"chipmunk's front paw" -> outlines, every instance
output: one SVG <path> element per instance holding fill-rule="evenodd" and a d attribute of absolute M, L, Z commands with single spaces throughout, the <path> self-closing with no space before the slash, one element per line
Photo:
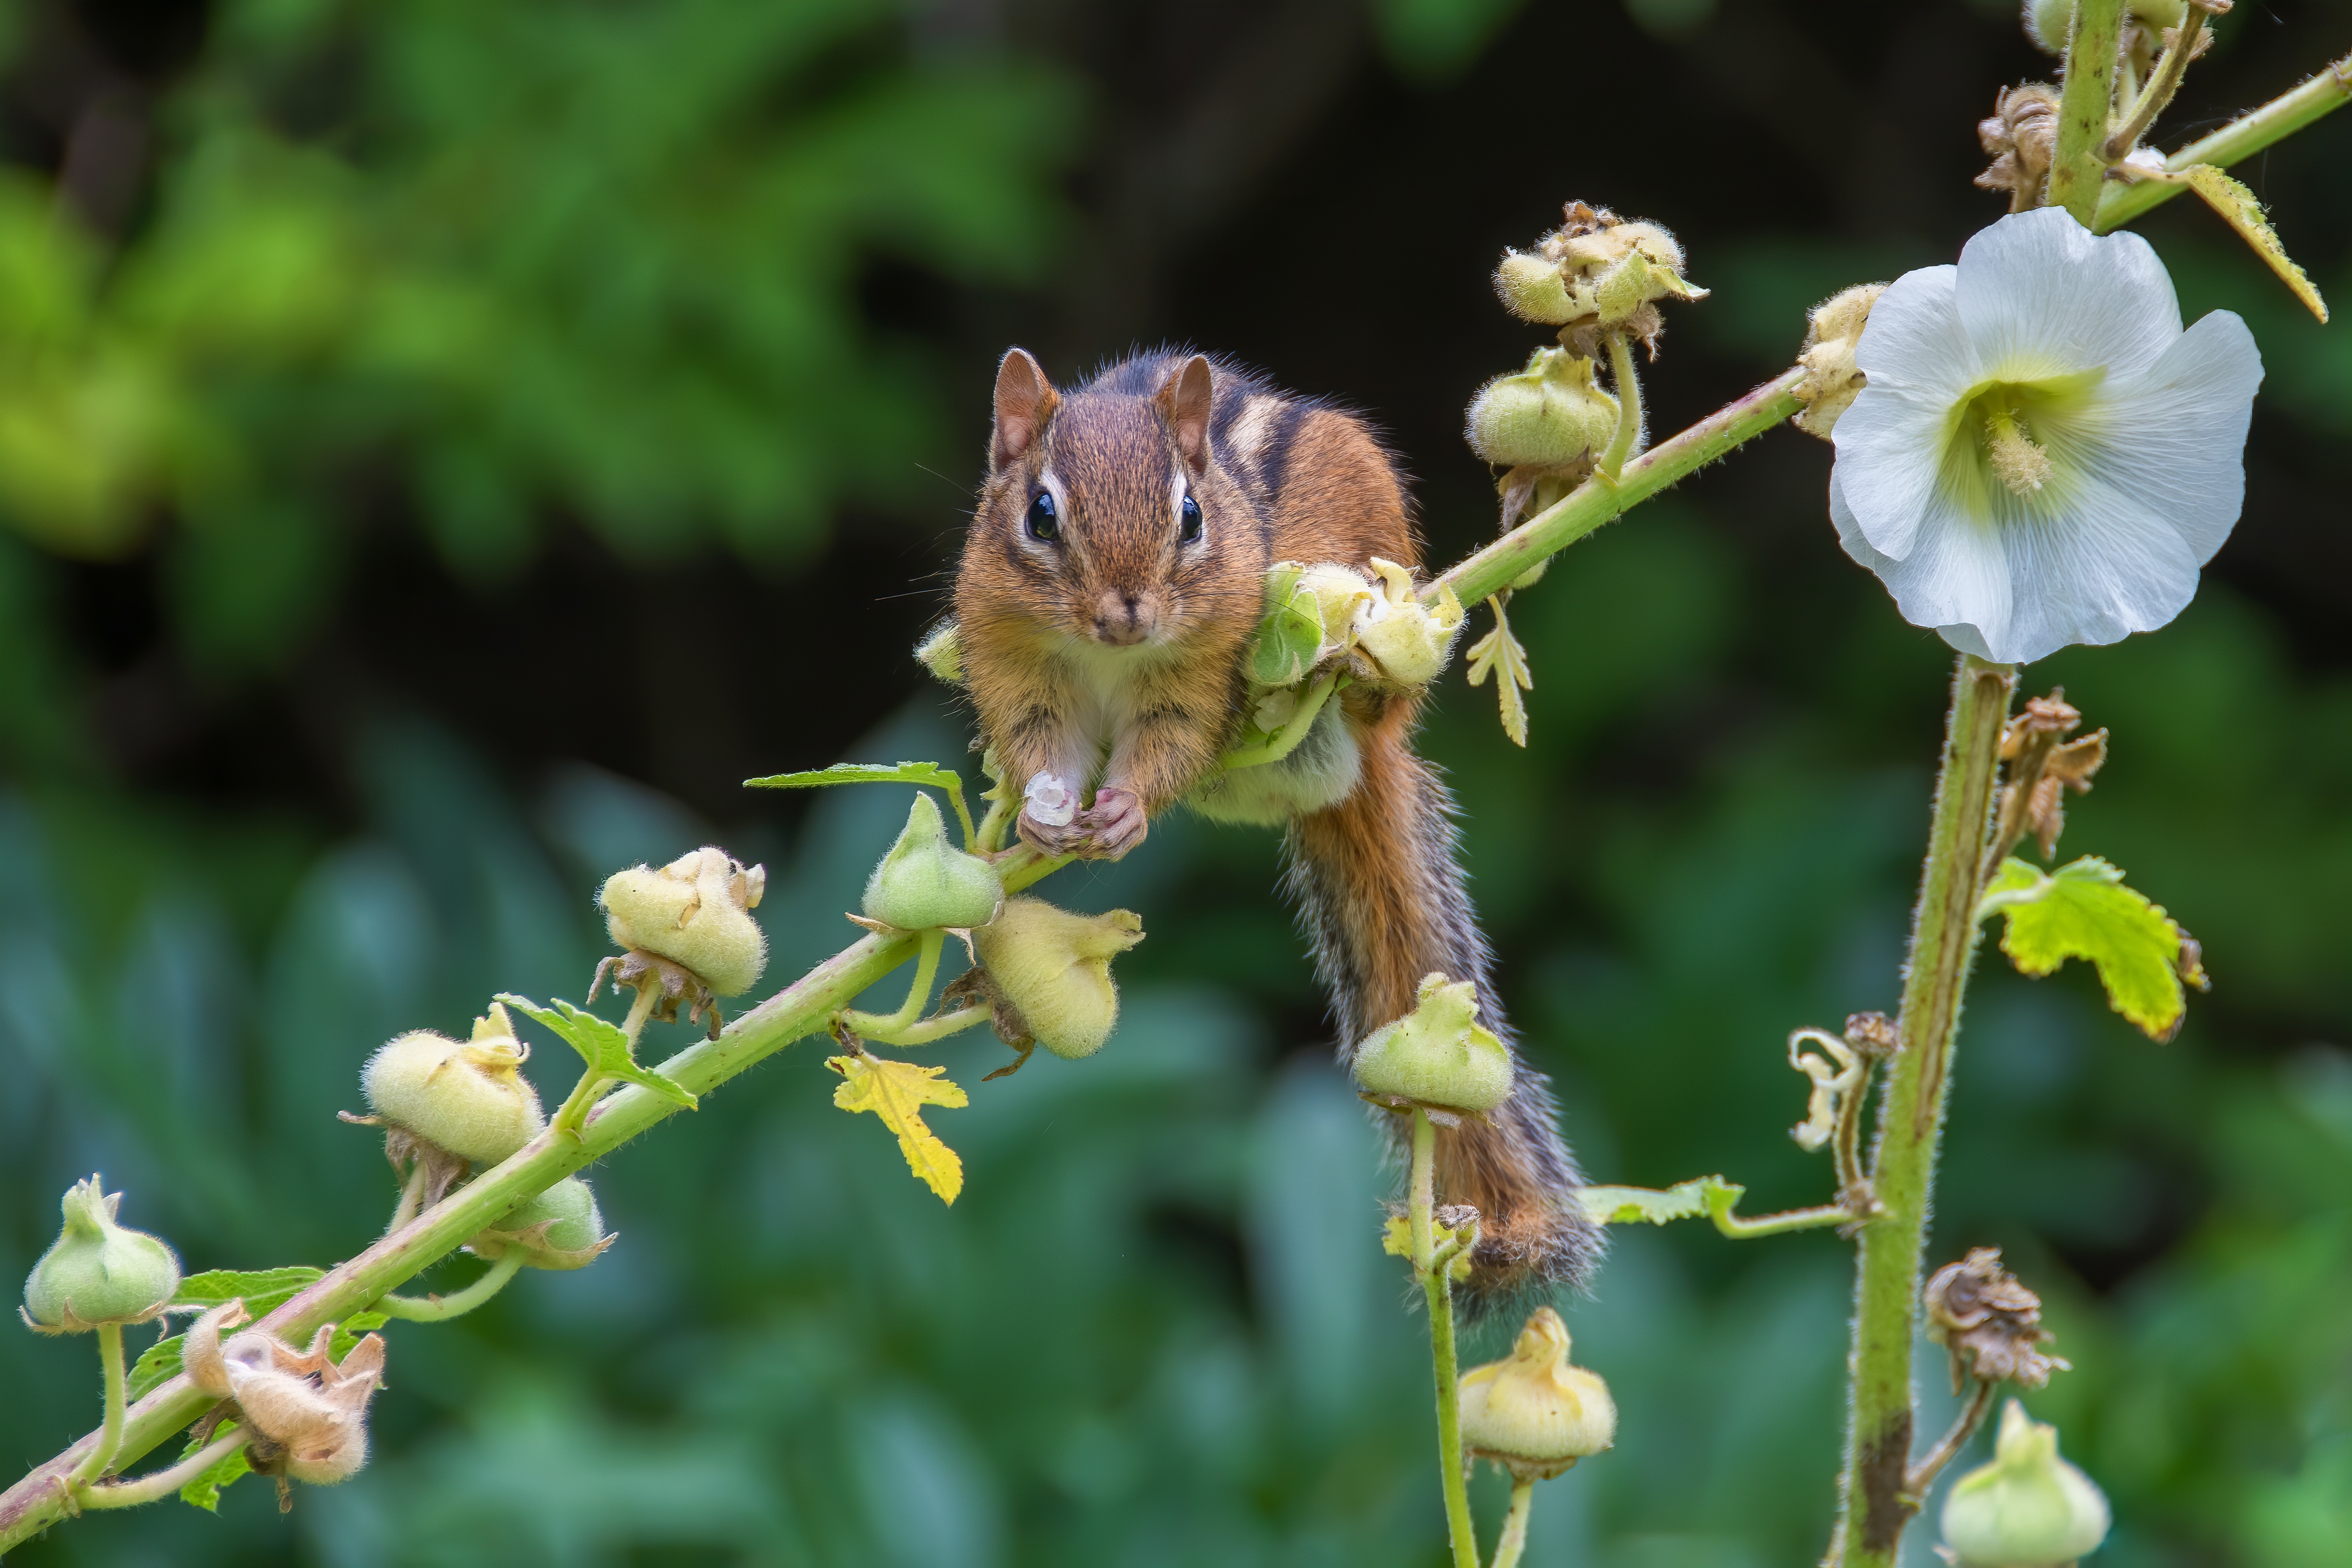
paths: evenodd
<path fill-rule="evenodd" d="M 1108 787 L 1097 790 L 1093 807 L 1079 816 L 1074 826 L 1086 830 L 1091 841 L 1088 847 L 1079 852 L 1088 858 L 1119 859 L 1144 841 L 1148 831 L 1148 818 L 1139 798 L 1129 791 Z"/>
<path fill-rule="evenodd" d="M 1043 853 L 1055 857 L 1085 853 L 1090 842 L 1090 833 L 1085 815 L 1081 815 L 1066 823 L 1056 824 L 1040 822 L 1025 810 L 1016 817 L 1015 831 L 1020 838 Z"/>

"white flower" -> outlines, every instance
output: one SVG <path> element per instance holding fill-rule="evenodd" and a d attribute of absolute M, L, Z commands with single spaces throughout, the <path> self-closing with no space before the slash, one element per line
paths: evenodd
<path fill-rule="evenodd" d="M 2169 278 L 2148 244 L 2130 233 L 2095 237 L 2060 208 L 2008 215 L 1968 242 L 1958 264 L 1913 271 L 1890 287 L 1873 308 L 1855 356 L 1868 383 L 1835 426 L 1830 510 L 1846 552 L 1878 574 L 1912 623 L 1935 628 L 1952 646 L 2000 663 L 2030 662 L 2071 643 L 2104 644 L 2169 622 L 2194 595 L 2200 567 L 2218 550 L 2239 515 L 2243 493 L 2242 449 L 2262 363 L 2250 332 L 2234 313 L 2214 311 L 2184 332 Z"/>
<path fill-rule="evenodd" d="M 1077 804 L 1076 793 L 1065 781 L 1051 772 L 1041 771 L 1032 777 L 1025 787 L 1024 799 L 1027 813 L 1033 821 L 1045 826 L 1060 827 L 1068 825 L 1074 819 Z"/>

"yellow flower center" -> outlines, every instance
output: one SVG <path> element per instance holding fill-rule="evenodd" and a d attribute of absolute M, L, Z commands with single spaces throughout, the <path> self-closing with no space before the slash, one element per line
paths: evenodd
<path fill-rule="evenodd" d="M 1986 417 L 1987 452 L 1993 472 L 2012 494 L 2025 496 L 2039 491 L 2051 476 L 2053 465 L 2046 449 L 2032 440 L 2023 423 L 2009 406 L 1996 406 Z"/>
<path fill-rule="evenodd" d="M 2095 424 L 2096 390 L 2105 378 L 2105 367 L 2070 372 L 2023 363 L 2003 367 L 2006 376 L 1978 382 L 1951 407 L 1942 465 L 1946 489 L 1988 522 L 2021 502 L 2034 512 L 2065 505 L 2072 491 L 2071 466 Z"/>

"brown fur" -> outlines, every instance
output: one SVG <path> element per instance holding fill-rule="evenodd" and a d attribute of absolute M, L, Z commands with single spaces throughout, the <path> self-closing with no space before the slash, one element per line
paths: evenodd
<path fill-rule="evenodd" d="M 1081 390 L 1061 395 L 1017 349 L 1000 370 L 991 466 L 955 591 L 968 685 L 1002 774 L 1016 789 L 1039 770 L 1097 786 L 1097 806 L 1069 831 L 1076 852 L 1124 853 L 1142 831 L 1086 839 L 1104 798 L 1127 790 L 1154 817 L 1201 781 L 1239 730 L 1245 688 L 1240 660 L 1262 610 L 1263 573 L 1274 560 L 1420 563 L 1405 493 L 1393 461 L 1362 423 L 1344 412 L 1281 393 L 1249 373 L 1180 354 L 1142 355 L 1109 368 Z M 1332 994 L 1344 1061 L 1368 1032 L 1412 1009 L 1419 981 L 1432 971 L 1476 981 L 1484 1023 L 1510 1041 L 1464 881 L 1445 790 L 1411 746 L 1419 695 L 1356 686 L 1341 699 L 1362 760 L 1356 788 L 1336 805 L 1291 819 L 1287 881 L 1314 943 L 1318 971 Z M 1438 1186 L 1443 1201 L 1474 1205 L 1485 1218 L 1470 1296 L 1478 1303 L 1545 1281 L 1582 1281 L 1598 1254 L 1598 1236 L 1572 1196 L 1582 1178 L 1559 1135 L 1547 1079 L 1522 1063 L 1512 1098 L 1486 1123 L 1468 1123 L 1439 1138 Z M 1066 499 L 1059 544 L 1044 549 L 1023 533 L 1033 497 L 1050 484 Z M 1181 545 L 1174 503 L 1181 486 L 1202 506 L 1203 543 Z M 1149 623 L 1147 638 L 1112 652 L 1105 642 Z M 1104 689 L 1118 692 L 1119 712 L 1105 719 Z"/>

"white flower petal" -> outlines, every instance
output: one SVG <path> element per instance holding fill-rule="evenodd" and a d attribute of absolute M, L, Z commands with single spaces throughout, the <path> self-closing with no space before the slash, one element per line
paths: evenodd
<path fill-rule="evenodd" d="M 1889 285 L 1871 308 L 1855 350 L 1855 364 L 1865 372 L 1870 387 L 1920 390 L 1957 395 L 1980 378 L 1979 358 L 1965 332 L 1956 298 L 1959 268 L 1948 264 L 1915 270 Z"/>
<path fill-rule="evenodd" d="M 1838 422 L 1832 438 L 1839 455 L 1834 467 L 1859 529 L 1879 553 L 1899 560 L 1909 553 L 1920 522 L 1931 507 L 1944 452 L 1954 427 L 1954 394 L 1883 386 L 1874 382 L 1867 383 Z"/>
<path fill-rule="evenodd" d="M 2167 624 L 2191 601 L 2198 584 L 2199 562 L 2173 522 L 2136 497 L 2093 476 L 2081 479 L 2061 509 L 2000 505 L 1994 528 L 2006 558 L 2014 611 L 1999 628 L 1985 626 L 1988 657 L 2009 664 L 2033 661 L 2071 644 L 2100 645 Z"/>
<path fill-rule="evenodd" d="M 1830 508 L 1843 545 L 1853 559 L 1875 572 L 1895 599 L 1899 612 L 1913 624 L 1935 629 L 1957 648 L 1993 658 L 1983 628 L 1997 637 L 2005 630 L 2011 614 L 2011 570 L 1997 530 L 1947 497 L 1937 497 L 1923 519 L 1912 553 L 1900 560 L 1873 549 L 1848 504 L 1841 466 L 1832 474 Z"/>
<path fill-rule="evenodd" d="M 2111 377 L 2132 377 L 2148 370 L 2180 334 L 2180 316 L 2170 279 L 2148 243 L 2131 233 L 2095 236 L 2061 208 L 2050 207 L 2006 216 L 1971 238 L 1962 252 L 1957 285 L 1957 307 L 1970 342 L 1989 373 L 2017 380 L 2105 367 Z"/>
<path fill-rule="evenodd" d="M 2102 389 L 2114 426 L 2110 443 L 2090 458 L 2088 466 L 2104 481 L 2172 524 L 2199 564 L 2212 559 L 2241 514 L 2244 484 L 2242 455 L 2252 400 L 2263 374 L 2260 354 L 2243 321 L 2229 311 L 2208 314 L 2178 339 L 2142 377 Z"/>

